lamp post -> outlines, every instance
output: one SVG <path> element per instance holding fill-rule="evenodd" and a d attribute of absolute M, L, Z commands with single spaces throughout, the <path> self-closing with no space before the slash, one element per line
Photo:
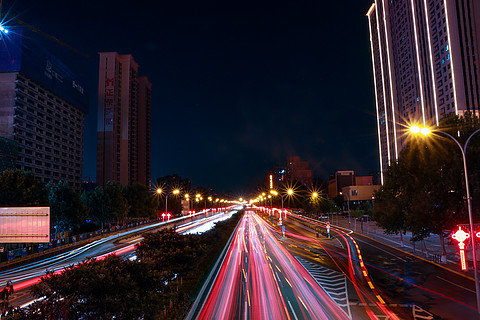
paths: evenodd
<path fill-rule="evenodd" d="M 165 211 L 168 217 L 169 217 L 168 212 L 168 196 L 172 194 L 177 195 L 181 192 L 180 191 L 179 189 L 176 189 L 172 190 L 172 192 L 168 193 L 166 193 L 165 209 L 166 207 Z"/>
<path fill-rule="evenodd" d="M 275 196 L 278 196 L 279 194 L 280 193 L 274 190 L 271 190 L 270 193 Z M 280 213 L 280 218 L 283 211 L 283 196 L 284 195 L 280 194 L 282 201 L 282 211 Z M 273 215 L 273 209 L 271 215 L 272 217 Z M 273 222 L 273 217 L 272 220 Z"/>
<path fill-rule="evenodd" d="M 475 236 L 474 228 L 470 194 L 468 177 L 466 157 L 466 149 L 470 140 L 474 135 L 480 131 L 480 129 L 478 129 L 470 135 L 467 139 L 463 147 L 453 136 L 448 133 L 441 131 L 434 130 L 435 134 L 436 133 L 442 134 L 450 138 L 457 144 L 461 151 L 463 160 L 464 174 L 465 183 L 466 189 L 467 205 L 469 218 L 470 232 L 470 238 L 472 249 L 472 255 L 474 271 L 476 295 L 477 312 L 480 319 L 480 288 L 477 269 L 476 246 L 475 248 L 474 234 Z M 415 125 L 410 127 L 410 132 L 414 134 L 422 134 L 426 136 L 433 132 L 425 127 L 421 128 Z"/>
<path fill-rule="evenodd" d="M 315 200 L 315 204 L 316 206 L 316 201 L 319 195 L 318 194 L 316 191 L 314 191 L 311 193 L 311 197 L 314 202 Z"/>
<path fill-rule="evenodd" d="M 184 196 L 188 203 L 188 212 L 187 214 L 191 213 L 190 212 L 190 200 L 189 195 L 187 192 Z M 182 210 L 183 212 L 183 209 Z"/>

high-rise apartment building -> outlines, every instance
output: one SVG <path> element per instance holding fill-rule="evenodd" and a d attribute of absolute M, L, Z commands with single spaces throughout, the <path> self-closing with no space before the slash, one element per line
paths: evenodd
<path fill-rule="evenodd" d="M 138 77 L 138 65 L 131 55 L 120 55 L 115 52 L 100 53 L 99 72 L 98 115 L 97 140 L 97 185 L 104 186 L 108 181 L 117 182 L 123 185 L 129 185 L 137 183 L 150 187 L 150 160 L 151 152 L 150 148 L 151 134 L 151 84 L 147 77 Z"/>
<path fill-rule="evenodd" d="M 82 180 L 83 140 L 84 116 L 88 111 L 89 101 L 86 88 L 72 71 L 42 47 L 26 39 L 19 32 L 11 33 L 0 41 L 0 156 L 0 170 L 9 169 L 16 169 L 33 172 L 37 179 L 43 182 L 67 181 L 71 187 L 80 192 Z"/>
<path fill-rule="evenodd" d="M 369 26 L 376 104 L 380 162 L 380 169 L 382 173 L 391 162 L 397 160 L 400 151 L 405 143 L 405 128 L 410 123 L 419 123 L 425 125 L 438 125 L 441 118 L 451 113 L 462 115 L 466 110 L 478 114 L 480 103 L 480 94 L 479 87 L 480 75 L 479 62 L 476 58 L 480 49 L 480 2 L 476 0 L 376 0 L 367 12 Z"/>

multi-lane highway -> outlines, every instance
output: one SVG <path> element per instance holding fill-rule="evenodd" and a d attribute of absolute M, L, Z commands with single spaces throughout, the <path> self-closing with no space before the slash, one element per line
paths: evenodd
<path fill-rule="evenodd" d="M 135 258 L 135 246 L 143 239 L 141 235 L 144 232 L 148 232 L 158 230 L 162 228 L 175 226 L 178 233 L 198 232 L 202 227 L 209 226 L 230 216 L 233 211 L 228 211 L 230 213 L 220 212 L 207 216 L 203 213 L 199 213 L 192 217 L 181 217 L 162 222 L 149 225 L 112 235 L 92 242 L 67 252 L 0 272 L 0 287 L 3 287 L 8 281 L 12 281 L 14 286 L 14 293 L 9 302 L 14 306 L 21 306 L 27 304 L 33 300 L 29 292 L 28 287 L 40 281 L 41 276 L 45 275 L 46 270 L 58 272 L 63 272 L 65 267 L 77 264 L 88 258 L 94 258 L 101 259 L 110 254 L 122 255 L 131 258 Z"/>
<path fill-rule="evenodd" d="M 280 243 L 278 234 L 266 221 L 252 211 L 247 211 L 241 221 L 232 241 L 221 268 L 197 319 L 344 319 L 348 319 L 349 315 L 319 286 L 315 280 L 301 265 Z"/>
<path fill-rule="evenodd" d="M 285 238 L 276 216 L 273 222 L 269 216 L 259 212 L 248 211 L 240 222 L 226 253 L 221 259 L 222 265 L 215 272 L 215 280 L 207 283 L 208 288 L 202 291 L 204 296 L 199 296 L 200 305 L 191 309 L 188 319 L 389 319 L 435 319 L 434 315 L 425 309 L 429 307 L 426 300 L 442 298 L 441 302 L 447 306 L 457 305 L 460 314 L 468 317 L 472 315 L 472 307 L 442 293 L 435 283 L 426 285 L 410 277 L 412 273 L 403 273 L 397 267 L 378 261 L 388 259 L 394 260 L 395 253 L 388 251 L 379 244 L 366 243 L 367 240 L 356 235 L 350 230 L 331 227 L 332 239 L 317 234 L 318 228 L 325 228 L 325 224 L 318 221 L 308 221 L 304 217 L 291 215 L 285 220 L 286 229 Z M 400 291 L 393 294 L 393 289 L 412 290 L 404 297 Z M 450 315 L 445 319 L 456 319 Z M 422 290 L 426 294 L 420 297 Z M 401 260 L 407 258 L 396 256 Z"/>
<path fill-rule="evenodd" d="M 473 286 L 468 279 L 441 269 L 370 240 L 349 230 L 335 227 L 330 228 L 332 239 L 317 234 L 325 228 L 325 223 L 290 214 L 285 221 L 286 230 L 284 238 L 277 216 L 271 222 L 270 215 L 248 210 L 239 223 L 218 262 L 218 267 L 213 270 L 187 319 L 378 319 L 442 319 L 471 318 L 475 315 Z M 15 305 L 20 305 L 32 300 L 25 288 L 39 281 L 46 269 L 59 271 L 88 257 L 102 257 L 113 253 L 133 257 L 135 245 L 142 239 L 133 233 L 162 228 L 167 223 L 159 223 L 98 240 L 69 252 L 9 270 L 0 272 L 0 286 L 13 279 L 16 293 L 11 301 Z M 208 217 L 202 217 L 197 220 L 169 221 L 177 225 L 176 232 L 195 232 L 221 219 L 228 218 L 227 214 L 222 213 Z"/>
<path fill-rule="evenodd" d="M 317 266 L 325 266 L 330 269 L 339 271 L 345 275 L 351 287 L 349 297 L 351 309 L 359 309 L 369 307 L 375 315 L 378 311 L 375 300 L 378 295 L 381 299 L 383 305 L 402 319 L 471 319 L 476 317 L 474 282 L 457 273 L 431 264 L 406 253 L 394 249 L 372 239 L 355 233 L 348 229 L 332 227 L 331 232 L 334 239 L 316 238 L 316 230 L 325 231 L 326 224 L 322 222 L 311 220 L 301 216 L 289 215 L 287 226 L 288 248 L 292 253 L 303 257 Z M 352 261 L 355 273 L 349 275 L 348 266 L 342 261 Z M 365 301 L 360 297 L 364 293 Z"/>

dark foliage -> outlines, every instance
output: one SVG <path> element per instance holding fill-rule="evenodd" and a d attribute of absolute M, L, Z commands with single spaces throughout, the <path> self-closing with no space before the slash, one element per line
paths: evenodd
<path fill-rule="evenodd" d="M 167 319 L 180 319 L 185 316 L 203 279 L 211 267 L 242 215 L 238 213 L 228 220 L 218 223 L 214 229 L 201 235 L 180 235 L 172 230 L 163 230 L 156 233 L 146 234 L 144 240 L 137 248 L 138 259 L 134 261 L 124 260 L 116 256 L 109 256 L 102 261 L 89 260 L 77 266 L 66 268 L 62 274 L 49 272 L 38 285 L 33 286 L 32 291 L 35 297 L 44 297 L 44 299 L 35 303 L 25 310 L 13 310 L 6 319 Z"/>

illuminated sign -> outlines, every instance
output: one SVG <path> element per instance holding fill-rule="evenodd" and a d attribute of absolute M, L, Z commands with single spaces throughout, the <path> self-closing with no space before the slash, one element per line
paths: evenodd
<path fill-rule="evenodd" d="M 462 270 L 467 270 L 466 260 L 465 253 L 464 248 L 465 250 L 465 245 L 464 241 L 468 239 L 471 235 L 463 230 L 462 229 L 460 225 L 459 228 L 452 236 L 453 239 L 459 241 L 458 245 L 460 250 L 460 254 L 461 266 Z"/>
<path fill-rule="evenodd" d="M 50 207 L 10 207 L 8 208 L 0 208 L 0 243 L 49 243 L 50 223 Z"/>
<path fill-rule="evenodd" d="M 114 78 L 111 68 L 107 68 L 107 76 L 105 82 L 105 89 L 104 112 L 104 125 L 105 131 L 113 131 L 113 117 L 114 109 L 115 93 Z"/>

